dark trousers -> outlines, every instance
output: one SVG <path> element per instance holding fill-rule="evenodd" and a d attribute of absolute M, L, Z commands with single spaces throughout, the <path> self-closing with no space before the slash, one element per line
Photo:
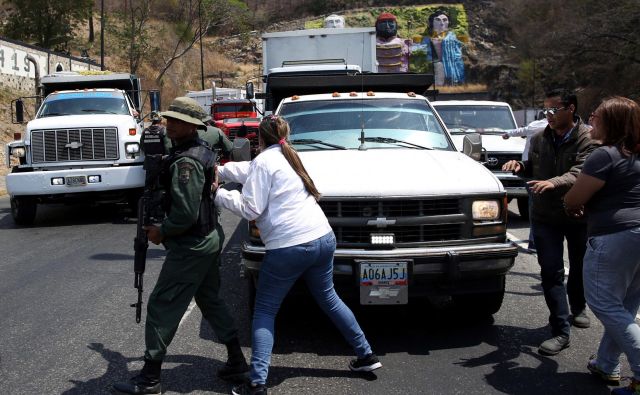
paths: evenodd
<path fill-rule="evenodd" d="M 570 331 L 569 312 L 576 314 L 584 310 L 586 306 L 583 283 L 583 259 L 586 249 L 587 232 L 586 224 L 580 224 L 562 225 L 541 223 L 532 221 L 533 234 L 538 256 L 538 262 L 541 268 L 542 284 L 545 300 L 550 312 L 549 320 L 553 336 L 569 336 Z M 567 242 L 570 269 L 566 289 L 564 283 L 565 276 L 563 255 L 565 238 Z"/>
<path fill-rule="evenodd" d="M 234 320 L 224 301 L 219 293 L 221 285 L 218 257 L 218 252 L 200 255 L 187 248 L 168 250 L 166 258 L 155 286 L 149 298 L 145 328 L 145 337 L 146 347 L 145 358 L 158 361 L 164 359 L 168 347 L 174 337 L 180 322 L 192 299 L 196 302 L 204 317 L 210 324 L 221 343 L 227 343 L 237 336 L 237 331 Z M 217 244 L 208 250 L 218 251 Z M 223 243 L 222 236 L 219 241 L 219 246 Z"/>

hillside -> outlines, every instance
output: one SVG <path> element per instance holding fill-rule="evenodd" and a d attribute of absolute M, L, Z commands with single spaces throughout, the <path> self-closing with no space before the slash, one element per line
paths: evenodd
<path fill-rule="evenodd" d="M 265 32 L 304 29 L 306 23 L 314 19 L 323 18 L 326 14 L 316 16 L 312 15 L 302 18 L 277 22 L 260 29 L 244 33 L 225 36 L 206 36 L 203 40 L 203 51 L 205 82 L 205 89 L 209 89 L 214 81 L 218 87 L 242 87 L 249 79 L 259 84 L 261 73 L 261 33 Z M 473 38 L 465 50 L 470 80 L 491 80 L 496 82 L 489 87 L 498 95 L 502 92 L 511 90 L 508 83 L 513 68 L 509 66 L 504 58 L 505 50 L 509 43 L 505 29 L 498 26 L 487 27 L 484 22 L 493 11 L 491 7 L 487 7 L 487 2 L 464 2 L 468 18 L 469 35 Z M 153 42 L 156 47 L 149 50 L 150 55 L 143 58 L 137 73 L 142 79 L 143 89 L 160 89 L 162 93 L 162 101 L 164 109 L 174 97 L 185 94 L 189 90 L 202 90 L 199 46 L 195 46 L 185 55 L 176 61 L 163 78 L 160 85 L 155 82 L 160 64 L 157 53 L 160 44 L 175 41 L 175 34 L 171 29 L 167 29 L 165 21 L 156 19 L 149 22 L 155 36 Z M 10 100 L 20 95 L 30 95 L 30 92 L 0 91 L 0 141 L 5 142 L 12 140 L 14 132 L 22 132 L 23 126 L 10 124 Z M 108 29 L 105 36 L 105 63 L 110 71 L 128 72 L 129 61 L 126 53 L 116 45 L 117 41 Z M 70 44 L 72 54 L 79 55 L 80 51 L 88 45 L 88 31 L 79 31 L 76 40 Z M 340 12 L 348 19 L 364 12 L 374 16 L 386 9 L 369 7 Z M 271 12 L 281 6 L 276 1 L 259 5 L 248 2 L 249 6 L 255 6 L 254 13 Z M 99 37 L 90 45 L 89 52 L 90 58 L 99 60 Z M 106 11 L 116 6 L 113 2 L 107 2 Z M 4 162 L 5 150 L 1 150 L 0 159 Z M 299 6 L 309 6 L 310 2 L 302 2 Z M 7 171 L 2 165 L 0 174 Z M 507 88 L 502 81 L 507 81 Z"/>

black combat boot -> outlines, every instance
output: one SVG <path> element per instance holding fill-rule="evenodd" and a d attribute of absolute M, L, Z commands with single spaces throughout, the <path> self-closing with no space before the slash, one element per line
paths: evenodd
<path fill-rule="evenodd" d="M 123 382 L 115 383 L 113 386 L 116 391 L 127 394 L 161 394 L 161 367 L 162 361 L 154 361 L 145 359 L 145 363 L 140 373 L 136 376 L 132 378 L 127 382 Z"/>
<path fill-rule="evenodd" d="M 239 382 L 245 380 L 249 371 L 249 367 L 242 352 L 238 338 L 235 338 L 225 344 L 228 354 L 227 361 L 223 367 L 218 370 L 217 375 L 220 378 L 224 380 Z"/>

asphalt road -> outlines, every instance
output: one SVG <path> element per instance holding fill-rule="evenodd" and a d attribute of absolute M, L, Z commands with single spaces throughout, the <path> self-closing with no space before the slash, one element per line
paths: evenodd
<path fill-rule="evenodd" d="M 571 347 L 553 358 L 537 354 L 537 346 L 548 336 L 547 317 L 535 256 L 521 252 L 507 280 L 507 292 L 502 309 L 492 319 L 478 320 L 468 313 L 453 310 L 445 303 L 369 308 L 354 306 L 354 311 L 369 340 L 385 367 L 369 375 L 355 375 L 346 368 L 352 352 L 330 323 L 310 301 L 289 301 L 278 318 L 275 348 L 268 383 L 271 394 L 608 394 L 609 388 L 587 373 L 585 363 L 596 348 L 603 328 L 591 314 L 593 325 L 590 329 L 573 329 Z M 118 207 L 47 206 L 39 209 L 35 227 L 17 228 L 11 218 L 7 196 L 0 198 L 0 394 L 108 394 L 113 381 L 125 380 L 139 370 L 144 349 L 144 325 L 134 322 L 134 310 L 128 306 L 137 298 L 133 283 L 133 240 L 136 222 Z M 166 394 L 230 393 L 231 385 L 215 378 L 215 370 L 224 363 L 225 352 L 196 307 L 185 316 L 163 367 L 163 383 Z M 223 253 L 223 290 L 228 304 L 236 315 L 245 356 L 250 356 L 250 324 L 245 283 L 239 277 L 239 242 L 245 235 L 245 224 L 226 212 L 222 218 L 228 238 Z M 154 285 L 165 253 L 155 245 L 149 249 L 145 286 L 145 301 Z M 519 217 L 513 203 L 508 232 L 516 239 L 526 239 L 528 227 Z M 630 375 L 625 361 L 624 375 Z"/>

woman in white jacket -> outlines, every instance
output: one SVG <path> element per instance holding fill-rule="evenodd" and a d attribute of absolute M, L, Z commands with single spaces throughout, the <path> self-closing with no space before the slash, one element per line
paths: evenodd
<path fill-rule="evenodd" d="M 337 295 L 333 285 L 333 256 L 336 246 L 336 240 L 327 219 L 317 202 L 320 195 L 294 149 L 287 142 L 290 127 L 285 120 L 277 116 L 270 116 L 263 119 L 259 127 L 259 141 L 262 152 L 251 162 L 231 162 L 218 169 L 220 180 L 243 183 L 242 191 L 217 189 L 214 203 L 248 220 L 255 220 L 266 249 L 266 253 L 260 268 L 252 327 L 252 349 L 250 381 L 233 389 L 232 394 L 266 394 L 265 387 L 274 339 L 274 325 L 275 317 L 285 296 L 298 278 L 303 278 L 316 301 L 353 348 L 357 357 L 349 363 L 349 369 L 356 371 L 371 371 L 382 366 L 366 339 L 353 314 Z"/>

